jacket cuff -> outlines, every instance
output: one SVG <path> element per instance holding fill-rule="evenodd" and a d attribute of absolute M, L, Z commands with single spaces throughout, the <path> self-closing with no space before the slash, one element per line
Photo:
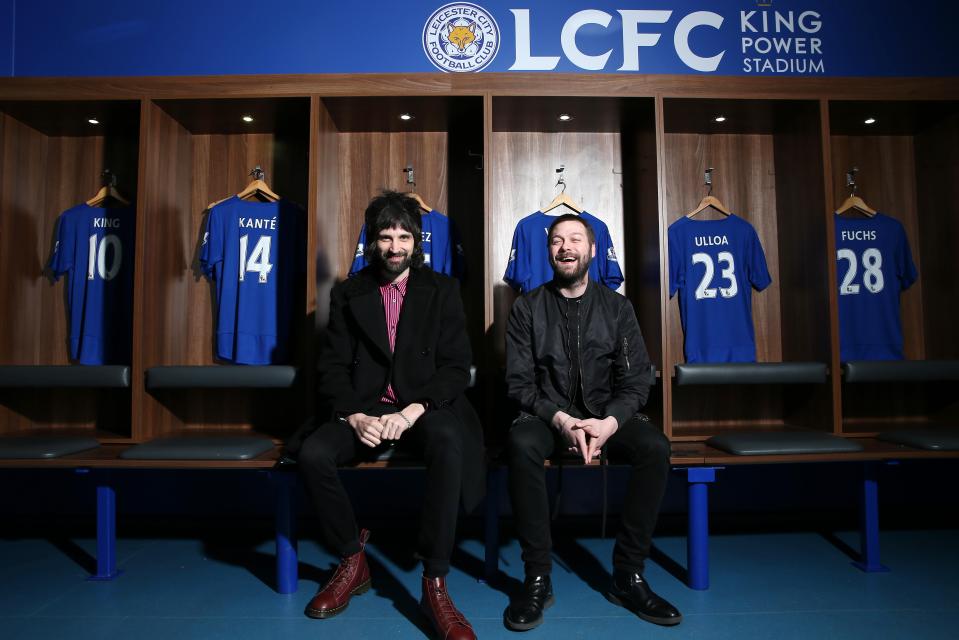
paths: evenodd
<path fill-rule="evenodd" d="M 547 400 L 538 400 L 534 407 L 536 415 L 544 421 L 547 425 L 552 427 L 552 419 L 557 412 L 562 408 Z"/>
<path fill-rule="evenodd" d="M 630 412 L 627 408 L 620 404 L 614 403 L 610 403 L 606 408 L 607 416 L 612 417 L 617 420 L 618 426 L 619 427 L 634 416 L 636 412 Z"/>

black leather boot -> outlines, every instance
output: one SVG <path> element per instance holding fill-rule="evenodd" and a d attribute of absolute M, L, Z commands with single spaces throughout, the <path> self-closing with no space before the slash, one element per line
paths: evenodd
<path fill-rule="evenodd" d="M 642 619 L 656 624 L 669 626 L 679 624 L 682 620 L 682 616 L 674 606 L 653 592 L 651 588 L 639 572 L 614 571 L 612 584 L 606 596 L 609 601 L 630 610 Z"/>
<path fill-rule="evenodd" d="M 550 576 L 546 575 L 543 576 L 526 576 L 523 587 L 523 593 L 510 604 L 504 613 L 505 624 L 510 629 L 516 631 L 523 631 L 533 629 L 542 623 L 544 610 L 549 608 L 554 602 L 554 598 Z"/>

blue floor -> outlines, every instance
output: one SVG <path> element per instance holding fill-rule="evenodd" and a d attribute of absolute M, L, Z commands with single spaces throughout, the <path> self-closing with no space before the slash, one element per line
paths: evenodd
<path fill-rule="evenodd" d="M 602 594 L 613 542 L 594 538 L 558 540 L 553 576 L 557 602 L 547 613 L 545 624 L 523 637 L 576 638 L 788 638 L 825 640 L 833 638 L 959 638 L 959 532 L 948 530 L 882 533 L 883 562 L 893 570 L 882 574 L 864 574 L 852 567 L 844 545 L 857 545 L 855 533 L 840 533 L 832 539 L 813 533 L 777 533 L 711 537 L 711 589 L 701 592 L 691 591 L 678 579 L 685 556 L 685 538 L 663 537 L 656 540 L 657 554 L 645 572 L 653 587 L 682 611 L 685 619 L 678 628 L 661 628 L 644 622 L 607 602 Z M 224 542 L 222 536 L 209 539 L 121 539 L 118 544 L 118 565 L 125 573 L 113 582 L 87 582 L 85 568 L 95 547 L 93 540 L 0 539 L 0 639 L 171 639 L 422 638 L 425 624 L 417 614 L 419 572 L 405 544 L 393 543 L 390 530 L 375 531 L 370 545 L 374 587 L 336 618 L 319 622 L 303 617 L 303 608 L 332 564 L 332 557 L 310 542 L 302 542 L 299 591 L 291 596 L 277 595 L 272 589 L 272 542 L 250 544 Z M 469 539 L 459 546 L 448 582 L 454 599 L 482 638 L 518 637 L 504 629 L 501 614 L 522 574 L 518 545 L 512 541 L 501 549 L 503 577 L 490 586 L 476 581 L 482 566 L 482 545 Z"/>

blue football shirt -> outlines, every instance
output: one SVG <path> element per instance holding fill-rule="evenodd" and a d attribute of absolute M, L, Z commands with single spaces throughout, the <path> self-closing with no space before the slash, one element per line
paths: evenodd
<path fill-rule="evenodd" d="M 756 231 L 748 222 L 733 214 L 720 220 L 698 220 L 682 217 L 669 226 L 668 233 L 670 297 L 679 292 L 679 305 L 685 340 L 685 355 L 687 363 L 710 362 L 752 362 L 757 360 L 751 306 L 753 288 L 763 291 L 771 282 L 764 253 Z"/>
<path fill-rule="evenodd" d="M 507 268 L 503 278 L 508 285 L 522 293 L 530 291 L 553 279 L 553 270 L 549 260 L 548 237 L 548 229 L 557 216 L 551 216 L 539 210 L 519 220 L 514 231 Z M 585 211 L 580 214 L 590 225 L 594 232 L 596 247 L 596 256 L 589 264 L 589 278 L 610 288 L 616 290 L 624 280 L 607 226 L 603 221 Z"/>
<path fill-rule="evenodd" d="M 878 212 L 873 218 L 847 218 L 835 215 L 835 232 L 837 252 L 837 276 L 839 287 L 840 356 L 842 361 L 859 360 L 891 360 L 903 358 L 903 337 L 900 318 L 900 292 L 911 286 L 918 276 L 904 229 L 900 221 Z"/>
<path fill-rule="evenodd" d="M 69 336 L 70 359 L 85 365 L 131 364 L 132 302 L 135 235 L 135 207 L 97 208 L 81 204 L 62 213 L 58 220 L 56 240 L 48 265 L 55 280 L 67 273 L 67 304 L 70 321 Z"/>
<path fill-rule="evenodd" d="M 217 306 L 216 316 L 215 353 L 218 358 L 239 364 L 260 365 L 286 363 L 289 359 L 289 343 L 295 298 L 295 284 L 305 271 L 306 244 L 305 217 L 301 209 L 285 200 L 274 202 L 245 201 L 234 196 L 212 208 L 209 212 L 200 255 L 200 267 L 215 283 Z"/>
<path fill-rule="evenodd" d="M 421 215 L 422 245 L 424 256 L 424 264 L 437 272 L 456 277 L 462 280 L 465 276 L 465 265 L 464 254 L 458 230 L 452 220 L 435 209 Z M 357 241 L 354 259 L 348 275 L 353 276 L 368 265 L 365 254 L 366 228 L 365 223 L 361 228 Z"/>

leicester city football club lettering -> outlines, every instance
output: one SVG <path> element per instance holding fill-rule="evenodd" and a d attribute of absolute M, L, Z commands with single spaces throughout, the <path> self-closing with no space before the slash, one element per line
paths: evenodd
<path fill-rule="evenodd" d="M 559 72 L 814 77 L 959 76 L 959 60 L 951 51 L 952 4 L 932 1 L 912 6 L 890 0 L 856 3 L 821 0 L 677 0 L 669 2 L 604 0 L 562 2 L 486 0 L 477 2 L 393 3 L 374 7 L 353 3 L 283 3 L 271 8 L 270 20 L 277 28 L 266 33 L 241 13 L 198 11 L 185 0 L 171 0 L 162 4 L 125 7 L 123 29 L 136 27 L 146 33 L 178 33 L 178 37 L 154 42 L 143 48 L 139 37 L 64 40 L 50 21 L 25 17 L 0 36 L 0 68 L 5 75 L 42 76 L 247 74 L 249 42 L 257 42 L 256 66 L 259 73 Z M 56 24 L 71 24 L 77 33 L 97 33 L 106 28 L 101 17 L 81 4 L 60 3 Z M 30 49 L 25 56 L 14 56 L 20 43 L 53 41 L 59 46 Z M 309 40 L 308 52 L 300 44 Z"/>

